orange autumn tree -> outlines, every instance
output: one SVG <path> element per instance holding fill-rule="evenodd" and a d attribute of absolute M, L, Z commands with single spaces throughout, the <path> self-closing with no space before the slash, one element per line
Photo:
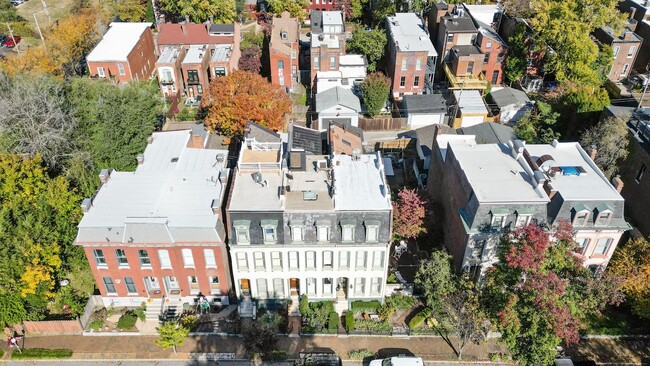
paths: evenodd
<path fill-rule="evenodd" d="M 247 121 L 252 121 L 272 130 L 280 130 L 283 126 L 284 115 L 291 112 L 291 101 L 285 92 L 278 87 L 271 84 L 264 78 L 259 75 L 243 71 L 234 71 L 228 75 L 212 80 L 207 94 L 202 101 L 201 108 L 207 111 L 205 121 L 206 129 L 230 136 L 241 135 Z"/>

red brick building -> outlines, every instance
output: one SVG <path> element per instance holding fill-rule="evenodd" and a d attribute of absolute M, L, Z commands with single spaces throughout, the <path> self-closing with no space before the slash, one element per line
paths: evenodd
<path fill-rule="evenodd" d="M 205 131 L 200 127 L 194 131 L 154 132 L 144 153 L 138 156 L 138 166 L 134 173 L 102 170 L 100 177 L 101 184 L 95 196 L 84 200 L 82 207 L 84 214 L 75 244 L 83 247 L 105 305 L 124 306 L 137 306 L 144 301 L 162 304 L 160 299 L 165 298 L 171 306 L 193 301 L 200 294 L 205 295 L 212 304 L 228 303 L 228 293 L 231 288 L 229 261 L 226 247 L 222 208 L 229 171 L 226 167 L 228 151 L 206 149 Z"/>
<path fill-rule="evenodd" d="M 337 7 L 338 8 L 336 4 L 337 0 L 309 0 L 310 2 L 309 7 L 309 11 L 328 11 L 337 10 Z"/>
<path fill-rule="evenodd" d="M 427 90 L 432 93 L 436 60 L 438 55 L 425 29 L 421 19 L 415 13 L 398 13 L 385 19 L 388 38 L 387 71 L 392 80 L 391 92 L 394 99 L 401 99 L 403 95 L 422 94 Z"/>
<path fill-rule="evenodd" d="M 298 72 L 299 62 L 298 58 L 300 46 L 299 42 L 300 30 L 300 26 L 297 18 L 292 18 L 288 12 L 283 12 L 280 17 L 273 17 L 272 22 L 271 38 L 269 45 L 269 58 L 272 84 L 283 88 L 288 91 L 292 90 L 298 86 Z"/>
<path fill-rule="evenodd" d="M 635 63 L 637 55 L 644 40 L 640 37 L 629 28 L 625 28 L 620 34 L 616 34 L 612 28 L 606 27 L 597 29 L 592 33 L 598 44 L 602 44 L 610 46 L 613 52 L 612 66 L 607 76 L 610 81 L 617 82 L 626 79 L 629 75 Z"/>
<path fill-rule="evenodd" d="M 101 40 L 86 58 L 91 77 L 109 78 L 117 83 L 124 83 L 134 80 L 147 80 L 153 72 L 156 60 L 156 51 L 151 28 L 151 23 L 133 23 L 113 22 Z"/>

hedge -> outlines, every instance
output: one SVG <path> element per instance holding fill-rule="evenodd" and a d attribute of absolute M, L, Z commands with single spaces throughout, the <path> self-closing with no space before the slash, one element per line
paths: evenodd
<path fill-rule="evenodd" d="M 63 358 L 70 358 L 73 353 L 71 349 L 53 349 L 31 348 L 23 349 L 22 352 L 14 351 L 11 355 L 10 359 L 18 359 L 41 358 L 48 358 L 52 359 Z"/>
<path fill-rule="evenodd" d="M 339 325 L 339 319 L 338 313 L 334 312 L 330 312 L 329 317 L 328 325 L 328 329 L 331 331 L 337 330 Z"/>
<path fill-rule="evenodd" d="M 367 349 L 363 349 L 353 350 L 348 353 L 348 358 L 352 360 L 363 360 L 366 358 L 373 357 L 375 354 L 371 351 Z"/>
<path fill-rule="evenodd" d="M 408 324 L 409 328 L 413 329 L 418 327 L 426 320 L 427 314 L 427 309 L 424 309 L 419 312 L 410 320 Z"/>
<path fill-rule="evenodd" d="M 354 331 L 355 329 L 355 325 L 354 312 L 350 311 L 349 311 L 345 313 L 345 320 L 346 330 L 350 333 Z"/>
<path fill-rule="evenodd" d="M 382 304 L 378 301 L 354 301 L 356 302 L 352 302 L 351 307 L 352 311 L 356 313 L 368 311 L 376 312 L 377 310 L 381 305 Z"/>
<path fill-rule="evenodd" d="M 133 329 L 135 326 L 136 322 L 138 318 L 136 313 L 132 310 L 128 310 L 123 314 L 121 316 L 118 320 L 117 324 L 117 328 L 126 330 L 129 329 Z"/>

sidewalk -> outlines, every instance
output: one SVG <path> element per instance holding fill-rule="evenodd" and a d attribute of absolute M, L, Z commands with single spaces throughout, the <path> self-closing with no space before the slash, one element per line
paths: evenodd
<path fill-rule="evenodd" d="M 190 353 L 218 352 L 223 353 L 235 353 L 237 359 L 246 358 L 243 346 L 243 338 L 223 336 L 190 336 L 184 345 L 178 348 L 179 353 L 175 356 L 172 350 L 163 350 L 154 343 L 156 336 L 104 336 L 100 337 L 88 336 L 58 336 L 40 337 L 28 335 L 25 339 L 24 348 L 45 348 L 49 349 L 68 348 L 73 350 L 73 359 L 190 359 Z M 354 337 L 320 336 L 293 338 L 281 336 L 276 348 L 287 350 L 290 358 L 297 356 L 299 352 L 315 348 L 328 349 L 337 353 L 343 359 L 347 359 L 348 351 L 366 348 L 374 352 L 389 349 L 397 353 L 405 353 L 410 352 L 427 360 L 456 360 L 455 356 L 449 347 L 442 339 L 429 337 L 415 338 L 377 337 Z M 469 345 L 465 349 L 463 359 L 467 361 L 487 361 L 489 352 L 504 350 L 493 340 L 481 346 Z M 13 349 L 3 346 L 8 353 Z"/>

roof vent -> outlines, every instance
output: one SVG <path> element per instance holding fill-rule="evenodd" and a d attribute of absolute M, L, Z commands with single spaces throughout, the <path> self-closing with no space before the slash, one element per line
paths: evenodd
<path fill-rule="evenodd" d="M 170 161 L 173 163 L 174 163 L 178 162 L 179 158 L 177 157 L 172 157 Z"/>
<path fill-rule="evenodd" d="M 358 159 L 359 161 L 359 156 L 361 152 L 360 149 L 354 148 L 352 154 L 353 160 L 357 161 Z"/>
<path fill-rule="evenodd" d="M 303 194 L 303 200 L 306 201 L 314 201 L 318 199 L 318 194 L 314 192 L 310 191 L 304 191 Z"/>
<path fill-rule="evenodd" d="M 137 160 L 137 164 L 140 165 L 144 163 L 145 156 L 143 155 L 145 154 L 138 154 L 136 158 Z"/>

